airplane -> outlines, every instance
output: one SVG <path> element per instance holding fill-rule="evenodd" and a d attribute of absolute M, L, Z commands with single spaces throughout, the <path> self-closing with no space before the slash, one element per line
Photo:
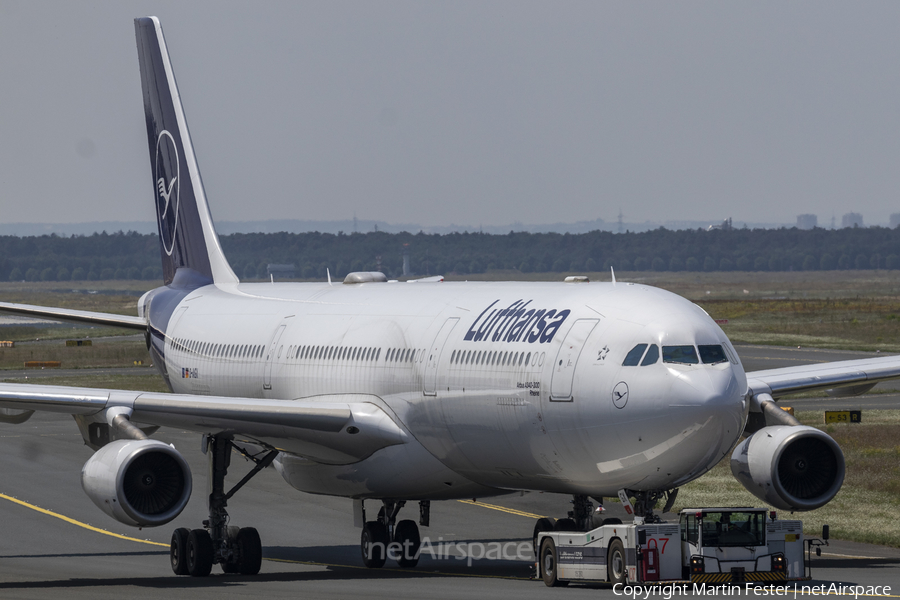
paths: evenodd
<path fill-rule="evenodd" d="M 746 373 L 729 338 L 702 308 L 670 291 L 624 282 L 586 282 L 582 278 L 546 283 L 409 281 L 392 283 L 380 272 L 349 273 L 341 283 L 241 283 L 229 266 L 215 231 L 159 19 L 145 16 L 135 22 L 164 284 L 139 298 L 136 317 L 0 302 L 0 312 L 117 327 L 144 332 L 148 351 L 171 393 L 0 383 L 0 422 L 21 424 L 37 410 L 71 414 L 93 454 L 82 469 L 82 489 L 100 509 L 118 522 L 137 527 L 159 527 L 176 519 L 190 498 L 194 479 L 180 451 L 151 437 L 160 426 L 198 432 L 209 464 L 208 519 L 201 528 L 174 530 L 169 555 L 174 574 L 206 577 L 216 563 L 227 573 L 257 574 L 263 549 L 257 529 L 228 526 L 227 501 L 260 470 L 271 466 L 296 490 L 352 499 L 363 564 L 374 569 L 385 565 L 391 545 L 404 549 L 396 559 L 403 568 L 417 565 L 421 526 L 430 525 L 430 501 L 481 498 L 523 491 L 554 492 L 573 496 L 573 510 L 566 518 L 538 520 L 533 531 L 585 531 L 594 525 L 593 501 L 621 494 L 635 499 L 635 515 L 650 521 L 660 499 L 671 509 L 679 487 L 703 475 L 730 454 L 733 475 L 762 501 L 783 510 L 811 510 L 830 502 L 842 485 L 846 465 L 840 448 L 828 434 L 801 424 L 775 404 L 785 394 L 826 389 L 853 395 L 900 375 L 900 357 L 883 357 Z M 232 490 L 224 482 L 233 452 L 245 455 L 256 465 Z M 397 518 L 409 502 L 419 503 L 419 521 Z M 366 514 L 366 500 L 380 509 Z"/>

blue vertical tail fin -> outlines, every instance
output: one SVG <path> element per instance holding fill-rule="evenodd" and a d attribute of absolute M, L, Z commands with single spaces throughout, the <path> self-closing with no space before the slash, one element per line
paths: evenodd
<path fill-rule="evenodd" d="M 135 28 L 140 67 L 151 167 L 165 283 L 195 287 L 211 283 L 222 284 L 239 282 L 222 251 L 208 206 L 161 26 L 157 17 L 135 18 Z"/>

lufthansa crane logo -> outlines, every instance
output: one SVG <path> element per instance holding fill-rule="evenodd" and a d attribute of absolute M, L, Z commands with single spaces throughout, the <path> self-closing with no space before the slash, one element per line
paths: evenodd
<path fill-rule="evenodd" d="M 620 409 L 624 407 L 628 400 L 628 388 L 627 383 L 623 382 L 617 383 L 612 392 L 612 400 L 615 406 Z"/>
<path fill-rule="evenodd" d="M 156 147 L 155 170 L 157 215 L 163 247 L 167 255 L 171 255 L 173 251 L 179 215 L 180 195 L 180 163 L 177 145 L 173 137 L 166 129 L 159 133 Z"/>

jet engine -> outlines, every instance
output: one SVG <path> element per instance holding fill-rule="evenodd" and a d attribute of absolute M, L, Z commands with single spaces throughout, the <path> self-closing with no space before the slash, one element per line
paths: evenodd
<path fill-rule="evenodd" d="M 82 487 L 91 500 L 104 512 L 123 524 L 139 527 L 164 525 L 178 516 L 187 504 L 192 490 L 192 479 L 190 470 L 184 458 L 171 446 L 157 440 L 117 440 L 103 446 L 86 462 L 82 470 Z"/>
<path fill-rule="evenodd" d="M 779 509 L 793 511 L 807 511 L 821 507 L 832 499 L 842 486 L 845 473 L 845 462 L 840 446 L 829 436 L 816 428 L 805 426 L 769 426 L 761 429 L 739 444 L 731 455 L 731 471 L 744 487 L 758 498 Z"/>

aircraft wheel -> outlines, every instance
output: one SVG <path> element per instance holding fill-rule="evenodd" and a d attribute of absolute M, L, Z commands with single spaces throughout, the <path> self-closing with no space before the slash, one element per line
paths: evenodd
<path fill-rule="evenodd" d="M 210 574 L 213 562 L 214 554 L 213 546 L 209 533 L 204 529 L 195 529 L 190 532 L 187 538 L 187 564 L 188 572 L 191 576 L 198 577 L 204 577 Z"/>
<path fill-rule="evenodd" d="M 417 524 L 411 520 L 402 520 L 395 526 L 394 542 L 399 545 L 400 556 L 398 559 L 399 566 L 403 568 L 412 568 L 417 565 L 419 558 L 419 552 L 421 544 L 420 536 Z"/>
<path fill-rule="evenodd" d="M 535 557 L 537 558 L 539 554 L 538 538 L 540 533 L 545 532 L 554 531 L 554 520 L 546 517 L 544 517 L 537 520 L 533 532 L 533 549 Z"/>
<path fill-rule="evenodd" d="M 615 539 L 609 546 L 607 562 L 608 581 L 614 585 L 619 584 L 626 584 L 627 574 L 624 547 L 620 539 Z"/>
<path fill-rule="evenodd" d="M 363 528 L 361 536 L 361 552 L 364 565 L 369 568 L 379 568 L 384 565 L 386 558 L 386 548 L 389 542 L 387 531 L 384 525 L 377 521 L 368 521 Z"/>
<path fill-rule="evenodd" d="M 541 544 L 540 559 L 540 566 L 541 576 L 546 586 L 551 587 L 562 587 L 568 585 L 568 581 L 561 581 L 558 577 L 558 560 L 556 547 L 552 539 L 546 537 Z"/>
<path fill-rule="evenodd" d="M 236 548 L 239 556 L 238 571 L 243 575 L 255 575 L 259 573 L 261 567 L 262 555 L 261 541 L 257 529 L 250 527 L 245 528 L 241 528 L 236 538 Z"/>
<path fill-rule="evenodd" d="M 577 525 L 573 519 L 565 518 L 557 521 L 554 528 L 555 531 L 566 532 L 575 532 L 580 530 Z"/>
<path fill-rule="evenodd" d="M 172 535 L 170 547 L 170 561 L 173 572 L 177 575 L 188 575 L 187 554 L 187 539 L 190 533 L 189 529 L 183 528 L 175 529 Z"/>

